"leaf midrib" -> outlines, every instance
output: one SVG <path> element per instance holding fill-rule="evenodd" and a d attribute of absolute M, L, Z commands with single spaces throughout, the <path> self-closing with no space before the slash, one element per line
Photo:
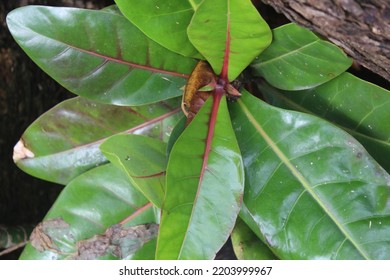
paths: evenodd
<path fill-rule="evenodd" d="M 135 68 L 144 70 L 149 71 L 154 73 L 165 74 L 184 78 L 188 78 L 190 76 L 187 74 L 157 68 L 150 66 L 134 63 L 109 56 L 92 51 L 86 50 L 78 47 L 71 44 L 55 38 L 53 38 L 38 32 L 29 27 L 19 25 L 18 23 L 14 22 L 20 28 L 25 30 L 29 30 L 30 32 L 42 37 L 56 42 L 65 45 L 67 47 L 86 54 L 104 59 L 108 61 L 128 66 Z"/>
<path fill-rule="evenodd" d="M 181 108 L 176 108 L 176 109 L 152 119 L 124 131 L 121 131 L 95 141 L 94 141 L 87 143 L 65 150 L 57 152 L 44 155 L 37 156 L 32 158 L 28 158 L 20 160 L 20 162 L 33 160 L 38 158 L 55 156 L 56 155 L 66 154 L 70 152 L 78 150 L 83 148 L 90 147 L 103 143 L 105 140 L 114 135 L 123 134 L 131 134 L 138 130 L 159 122 L 181 111 Z"/>
<path fill-rule="evenodd" d="M 290 51 L 286 53 L 271 59 L 263 61 L 258 61 L 260 62 L 256 64 L 259 65 L 259 67 L 263 66 L 276 60 L 282 59 L 284 57 L 293 54 L 302 50 L 318 42 L 321 39 L 318 39 L 310 43 L 293 50 L 288 50 Z"/>
<path fill-rule="evenodd" d="M 195 214 L 194 214 L 198 200 L 200 192 L 204 187 L 203 179 L 205 174 L 208 170 L 206 169 L 209 164 L 209 157 L 213 151 L 212 148 L 212 141 L 215 136 L 215 127 L 217 123 L 218 117 L 218 113 L 220 105 L 221 100 L 223 96 L 223 92 L 222 89 L 216 89 L 212 100 L 210 116 L 208 124 L 207 135 L 205 140 L 205 144 L 204 151 L 202 155 L 203 157 L 202 164 L 200 172 L 198 185 L 197 190 L 190 217 L 187 224 L 186 233 L 183 240 L 181 244 L 180 250 L 178 254 L 178 259 L 181 259 L 183 252 L 185 248 L 184 245 L 189 235 L 189 229 L 192 223 L 193 218 Z"/>
<path fill-rule="evenodd" d="M 249 121 L 262 137 L 282 162 L 288 168 L 292 174 L 301 184 L 304 188 L 312 197 L 318 204 L 325 213 L 336 225 L 342 233 L 357 250 L 366 260 L 370 259 L 368 255 L 351 236 L 348 231 L 344 226 L 330 210 L 321 200 L 319 196 L 312 189 L 310 184 L 307 180 L 297 169 L 291 162 L 288 158 L 277 146 L 271 137 L 264 131 L 262 127 L 251 113 L 242 100 L 238 100 L 238 104 L 242 109 Z"/>
<path fill-rule="evenodd" d="M 369 140 L 382 145 L 390 147 L 390 143 L 385 140 L 373 137 L 373 136 L 365 134 L 359 131 L 352 128 L 341 125 L 333 121 L 327 120 L 328 121 L 333 124 L 339 127 L 349 133 L 349 134 L 358 136 L 364 138 L 369 139 Z M 300 104 L 293 101 L 287 98 L 283 95 L 275 92 L 274 94 L 277 94 L 279 99 L 280 98 L 284 100 L 284 102 L 285 102 L 291 106 L 291 108 L 301 111 L 301 112 L 313 115 L 317 115 L 316 113 L 300 105 Z"/>

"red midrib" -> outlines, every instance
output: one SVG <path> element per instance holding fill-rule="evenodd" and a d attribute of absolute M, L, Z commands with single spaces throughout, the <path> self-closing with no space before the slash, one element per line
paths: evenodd
<path fill-rule="evenodd" d="M 225 92 L 225 85 L 229 83 L 228 76 L 228 66 L 230 50 L 230 13 L 229 0 L 228 2 L 227 21 L 226 42 L 222 70 L 216 87 L 213 96 L 213 101 L 206 140 L 206 144 L 204 154 L 200 175 L 197 193 L 195 199 L 197 199 L 200 191 L 203 180 L 204 175 L 207 168 L 209 155 L 211 150 L 212 141 L 214 136 L 215 127 L 217 119 L 218 111 L 221 99 Z"/>
<path fill-rule="evenodd" d="M 227 22 L 226 39 L 226 40 L 224 56 L 223 60 L 223 64 L 220 78 L 224 80 L 226 82 L 224 83 L 229 83 L 228 74 L 229 59 L 230 51 L 231 40 L 230 27 L 230 8 L 229 6 L 230 4 L 228 0 Z"/>
<path fill-rule="evenodd" d="M 91 51 L 72 46 L 69 45 L 69 47 L 85 53 L 89 54 L 93 56 L 99 57 L 109 61 L 129 66 L 131 67 L 149 71 L 156 73 L 166 74 L 180 77 L 187 78 L 190 76 L 187 74 L 180 73 L 172 71 L 171 71 L 155 68 L 151 66 L 146 65 L 142 65 L 126 61 L 116 58 L 105 55 L 100 54 L 93 51 Z"/>
<path fill-rule="evenodd" d="M 199 181 L 196 195 L 195 200 L 195 204 L 199 196 L 202 187 L 203 181 L 204 176 L 207 169 L 209 156 L 211 151 L 215 128 L 221 99 L 225 93 L 225 87 L 229 82 L 228 75 L 229 59 L 231 38 L 230 35 L 230 4 L 229 0 L 228 0 L 227 23 L 226 39 L 225 50 L 223 60 L 223 64 L 221 72 L 215 89 L 213 95 L 213 101 L 212 108 L 209 121 L 208 128 L 207 136 L 205 140 L 206 142 L 201 170 L 200 171 Z M 182 244 L 183 245 L 187 236 L 186 234 Z M 189 221 L 188 226 L 191 222 Z M 180 251 L 179 255 L 182 253 Z"/>
<path fill-rule="evenodd" d="M 209 125 L 206 139 L 206 143 L 204 155 L 200 175 L 197 195 L 198 197 L 199 192 L 203 179 L 204 174 L 206 170 L 208 164 L 208 160 L 211 149 L 212 142 L 214 135 L 215 128 L 217 117 L 220 102 L 224 92 L 224 89 L 218 85 L 213 96 L 213 102 L 212 109 L 210 117 Z"/>
<path fill-rule="evenodd" d="M 133 219 L 148 209 L 154 205 L 150 202 L 137 209 L 129 216 L 125 218 L 125 219 L 118 223 L 122 225 L 125 224 Z"/>

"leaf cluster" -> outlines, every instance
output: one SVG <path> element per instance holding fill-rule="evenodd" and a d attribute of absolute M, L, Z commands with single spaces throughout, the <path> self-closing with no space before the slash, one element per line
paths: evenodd
<path fill-rule="evenodd" d="M 21 259 L 213 259 L 230 236 L 238 259 L 390 259 L 390 161 L 390 124 L 390 92 L 346 73 L 352 62 L 340 49 L 306 29 L 292 23 L 271 30 L 249 0 L 116 0 L 116 5 L 99 10 L 29 6 L 14 10 L 7 16 L 7 24 L 16 41 L 35 63 L 60 84 L 78 96 L 59 104 L 38 118 L 25 132 L 15 147 L 14 160 L 21 169 L 35 177 L 66 185 L 42 223 L 36 227 Z M 184 91 L 183 102 L 193 114 L 188 122 L 179 105 Z"/>

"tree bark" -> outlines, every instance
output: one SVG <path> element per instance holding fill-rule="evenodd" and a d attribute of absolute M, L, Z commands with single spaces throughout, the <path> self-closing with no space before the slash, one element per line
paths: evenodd
<path fill-rule="evenodd" d="M 389 81 L 390 79 L 390 0 L 278 0 L 262 0 L 265 4 L 270 5 L 278 12 L 283 14 L 290 20 L 308 28 L 321 35 L 340 47 L 358 63 Z"/>

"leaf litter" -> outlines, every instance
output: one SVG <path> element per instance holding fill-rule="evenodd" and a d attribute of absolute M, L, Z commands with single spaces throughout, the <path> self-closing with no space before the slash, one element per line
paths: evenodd
<path fill-rule="evenodd" d="M 103 235 L 96 235 L 91 238 L 77 242 L 78 253 L 70 258 L 72 259 L 91 260 L 96 259 L 107 254 L 109 254 L 122 259 L 127 257 L 134 253 L 146 243 L 157 236 L 158 230 L 158 225 L 153 223 L 148 223 L 150 224 L 138 225 L 124 228 L 121 224 L 116 224 L 108 228 Z"/>

